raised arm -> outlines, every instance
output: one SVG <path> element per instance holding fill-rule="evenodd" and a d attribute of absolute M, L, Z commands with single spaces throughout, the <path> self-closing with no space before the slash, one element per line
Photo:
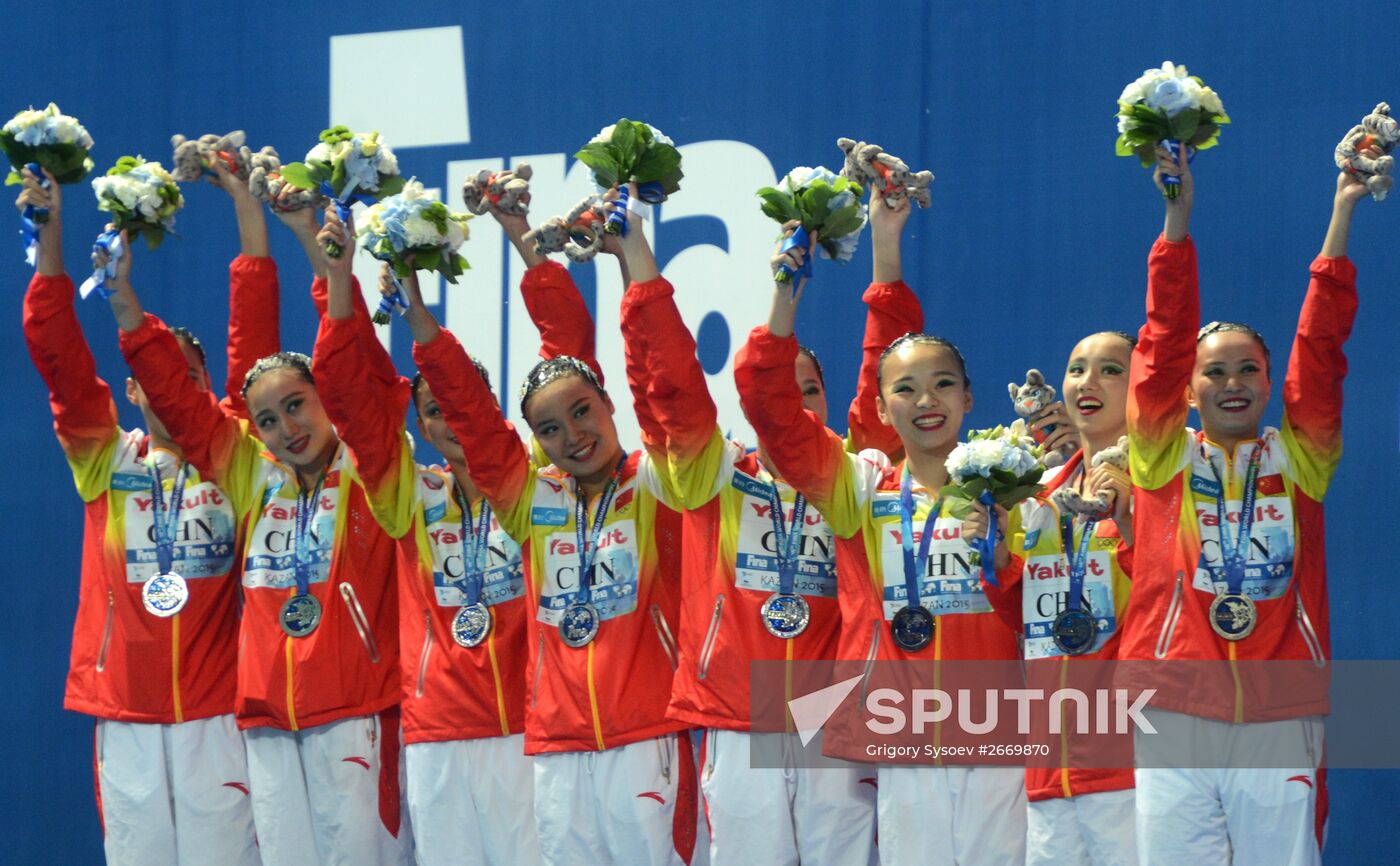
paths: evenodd
<path fill-rule="evenodd" d="M 229 267 L 229 325 L 227 354 L 228 374 L 225 395 L 219 404 L 224 411 L 238 418 L 247 418 L 247 408 L 241 392 L 246 374 L 258 360 L 280 350 L 279 287 L 276 265 L 270 256 L 265 213 L 262 203 L 249 192 L 247 184 L 231 174 L 221 160 L 211 160 L 210 165 L 215 177 L 210 182 L 227 192 L 232 200 L 239 233 L 240 251 Z"/>
<path fill-rule="evenodd" d="M 796 308 L 805 279 L 794 294 L 789 284 L 775 282 L 772 307 L 768 324 L 755 328 L 735 359 L 735 377 L 742 408 L 781 476 L 812 503 L 826 518 L 836 534 L 848 538 L 860 528 L 850 464 L 843 441 L 803 407 L 800 391 L 792 371 L 799 347 L 793 332 Z M 786 258 L 796 268 L 810 251 L 795 250 L 773 258 L 774 268 Z"/>
<path fill-rule="evenodd" d="M 1164 154 L 1154 175 L 1160 188 L 1162 174 L 1180 174 L 1180 194 L 1174 199 L 1163 198 L 1166 212 L 1163 233 L 1154 244 L 1149 257 L 1146 319 L 1131 361 L 1127 412 L 1132 474 L 1135 485 L 1148 489 L 1159 487 L 1177 474 L 1185 442 L 1183 431 L 1188 413 L 1186 391 L 1196 359 L 1196 332 L 1200 324 L 1199 293 L 1196 251 L 1187 231 L 1194 195 L 1194 181 L 1184 156 L 1184 152 L 1175 160 Z"/>
<path fill-rule="evenodd" d="M 1348 232 L 1356 203 L 1369 192 L 1364 184 L 1343 171 L 1338 177 L 1331 218 L 1321 252 L 1310 266 L 1311 277 L 1299 319 L 1283 387 L 1284 409 L 1283 435 L 1299 482 L 1310 497 L 1321 500 L 1340 457 L 1343 383 L 1348 367 L 1343 345 L 1350 335 L 1358 305 L 1355 267 L 1347 257 Z"/>
<path fill-rule="evenodd" d="M 374 374 L 353 302 L 352 256 L 327 257 L 327 313 L 321 319 L 313 359 L 322 402 L 339 435 L 346 444 L 377 520 L 391 537 L 401 537 L 411 525 L 415 470 L 403 428 L 409 396 L 408 385 L 399 382 L 387 383 Z M 343 225 L 331 207 L 327 209 L 325 226 L 318 249 L 324 249 L 326 241 L 335 240 L 349 250 L 348 234 L 353 234 L 353 222 Z"/>
<path fill-rule="evenodd" d="M 94 358 L 84 338 L 74 306 L 74 285 L 65 272 L 62 251 L 62 195 L 60 185 L 49 175 L 49 189 L 44 189 L 28 168 L 23 170 L 24 184 L 16 206 L 34 205 L 49 210 L 50 218 L 39 233 L 37 270 L 30 282 L 23 304 L 23 333 L 32 360 L 49 391 L 56 435 L 74 472 L 80 493 L 87 502 L 102 493 L 96 477 L 102 473 L 101 453 L 118 436 L 117 414 L 108 385 L 98 377 Z"/>
<path fill-rule="evenodd" d="M 528 451 L 513 426 L 506 421 L 496 400 L 456 337 L 441 327 L 422 303 L 416 274 L 402 280 L 410 305 L 403 317 L 414 337 L 413 357 L 453 434 L 462 445 L 472 480 L 491 503 L 501 525 L 519 543 L 529 534 L 531 493 L 534 470 Z"/>
<path fill-rule="evenodd" d="M 848 413 L 848 448 L 855 453 L 870 447 L 882 451 L 896 463 L 902 458 L 903 448 L 894 429 L 879 420 L 877 405 L 879 356 L 889 344 L 906 333 L 924 331 L 923 310 L 917 297 L 902 279 L 901 237 L 912 207 L 911 201 L 907 198 L 893 209 L 881 204 L 869 208 L 872 245 L 873 273 L 872 282 L 863 295 L 867 313 L 857 390 Z M 872 202 L 877 194 L 872 190 Z"/>

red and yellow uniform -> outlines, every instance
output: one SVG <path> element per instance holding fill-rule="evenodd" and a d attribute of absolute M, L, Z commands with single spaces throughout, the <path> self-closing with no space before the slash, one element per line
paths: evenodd
<path fill-rule="evenodd" d="M 836 564 L 842 624 L 837 657 L 845 661 L 865 660 L 867 671 L 879 660 L 929 660 L 933 687 L 943 684 L 943 661 L 1017 659 L 1017 639 L 993 610 L 970 563 L 971 551 L 961 537 L 961 521 L 950 514 L 946 502 L 935 522 L 924 572 L 918 576 L 921 602 L 935 617 L 935 637 L 925 649 L 909 653 L 893 644 L 889 621 L 905 605 L 900 490 L 903 465 L 888 467 L 847 452 L 842 440 L 804 409 L 791 371 L 798 351 L 795 337 L 778 338 L 764 326 L 756 327 L 736 359 L 736 378 L 743 407 L 780 474 L 824 515 L 836 538 Z M 1023 771 L 1009 767 L 897 767 L 879 766 L 878 829 L 882 857 L 911 861 L 923 857 L 934 844 L 978 845 L 991 862 L 1010 862 L 1024 857 L 1025 801 Z M 869 760 L 863 743 L 851 742 L 843 728 L 827 726 L 825 751 L 857 760 Z M 914 484 L 914 527 L 923 527 L 936 498 Z"/>

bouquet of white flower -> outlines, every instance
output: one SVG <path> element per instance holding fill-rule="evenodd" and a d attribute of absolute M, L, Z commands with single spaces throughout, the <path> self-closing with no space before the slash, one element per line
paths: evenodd
<path fill-rule="evenodd" d="M 1186 67 L 1165 61 L 1160 68 L 1146 70 L 1143 75 L 1126 87 L 1119 98 L 1117 156 L 1138 156 L 1144 167 L 1151 167 L 1156 161 L 1156 149 L 1159 142 L 1172 150 L 1174 157 L 1180 143 L 1188 144 L 1188 162 L 1196 152 L 1217 145 L 1221 125 L 1230 123 L 1219 96 L 1198 77 L 1188 75 Z M 1179 178 L 1167 175 L 1162 181 L 1168 198 L 1175 198 L 1179 190 Z"/>
<path fill-rule="evenodd" d="M 173 233 L 176 212 L 185 204 L 175 179 L 158 162 L 146 161 L 140 156 L 122 156 L 105 175 L 94 179 L 92 185 L 97 198 L 99 210 L 112 214 L 112 226 L 100 235 L 94 244 L 94 274 L 80 287 L 80 295 L 85 298 L 95 291 L 105 298 L 112 293 L 105 288 L 106 279 L 115 275 L 115 265 L 125 253 L 119 234 L 125 230 L 131 239 L 143 234 L 149 248 L 154 249 L 159 246 L 167 233 Z M 99 255 L 107 257 L 104 265 L 97 264 Z"/>
<path fill-rule="evenodd" d="M 617 185 L 619 192 L 619 206 L 604 225 L 606 233 L 622 235 L 626 233 L 626 210 L 635 208 L 630 205 L 629 182 L 638 184 L 638 198 L 647 205 L 661 203 L 678 190 L 682 178 L 681 157 L 672 140 L 647 123 L 622 118 L 593 137 L 575 156 L 592 170 L 595 182 L 604 191 Z"/>
<path fill-rule="evenodd" d="M 384 199 L 367 209 L 358 232 L 361 246 L 375 258 L 390 264 L 396 283 L 415 269 L 439 272 L 451 283 L 470 265 L 457 250 L 469 236 L 467 222 L 473 218 L 471 214 L 450 212 L 444 204 L 429 196 L 418 181 L 409 179 L 400 193 Z M 395 305 L 407 309 L 407 303 L 399 287 L 392 296 L 385 296 L 373 316 L 375 323 L 386 324 Z"/>
<path fill-rule="evenodd" d="M 994 505 L 1010 508 L 1045 489 L 1039 482 L 1045 470 L 1042 448 L 1036 444 L 1023 419 L 1018 419 L 1010 425 L 972 431 L 967 441 L 956 446 L 945 462 L 950 481 L 939 494 L 949 502 L 949 514 L 960 519 L 966 517 L 975 501 L 988 506 L 989 524 L 987 538 L 964 539 L 977 552 L 985 579 L 995 585 L 992 563 L 998 529 Z"/>
<path fill-rule="evenodd" d="M 356 133 L 343 126 L 336 126 L 321 132 L 319 143 L 309 151 L 304 161 L 282 165 L 280 174 L 284 181 L 300 189 L 318 190 L 333 201 L 342 220 L 348 217 L 351 205 L 357 202 L 371 203 L 400 192 L 406 183 L 400 175 L 396 157 L 390 148 L 381 140 L 378 132 Z M 329 241 L 326 253 L 337 258 L 344 252 L 338 244 Z"/>
<path fill-rule="evenodd" d="M 793 168 L 776 187 L 763 187 L 757 191 L 763 213 L 781 224 L 797 220 L 801 225 L 784 243 L 781 249 L 785 252 L 795 247 L 806 248 L 815 233 L 822 257 L 844 263 L 850 261 L 854 254 L 860 233 L 867 220 L 867 207 L 862 203 L 863 189 L 859 183 L 838 175 L 823 166 Z M 798 273 L 784 264 L 775 278 L 780 282 L 792 281 Z M 810 258 L 803 263 L 800 275 L 810 277 Z"/>
<path fill-rule="evenodd" d="M 46 187 L 48 183 L 40 169 L 47 169 L 60 184 L 70 184 L 82 181 L 94 165 L 88 154 L 93 146 L 92 138 L 76 118 L 62 114 L 56 104 L 51 103 L 43 110 L 29 109 L 18 113 L 0 128 L 0 145 L 11 163 L 12 169 L 7 176 L 6 185 L 21 184 L 20 166 L 27 166 Z M 21 213 L 21 231 L 27 262 L 32 266 L 36 263 L 38 228 L 48 221 L 48 210 L 27 205 Z"/>

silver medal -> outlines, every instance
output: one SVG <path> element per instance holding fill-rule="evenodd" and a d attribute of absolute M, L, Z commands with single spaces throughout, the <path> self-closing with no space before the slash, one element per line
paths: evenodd
<path fill-rule="evenodd" d="M 165 618 L 178 614 L 188 602 L 189 596 L 188 584 L 182 576 L 173 572 L 153 575 L 144 582 L 141 594 L 143 605 L 148 612 L 155 616 Z"/>
<path fill-rule="evenodd" d="M 783 639 L 792 639 L 804 632 L 810 622 L 811 613 L 808 601 L 799 594 L 776 592 L 768 597 L 763 604 L 760 611 L 764 627 L 771 635 Z"/>
<path fill-rule="evenodd" d="M 472 648 L 481 644 L 488 636 L 492 627 L 492 613 L 485 603 L 478 602 L 461 606 L 453 620 L 451 631 L 454 642 L 465 648 Z"/>
<path fill-rule="evenodd" d="M 294 638 L 302 638 L 314 632 L 318 626 L 322 616 L 322 606 L 318 599 L 310 595 L 294 595 L 282 605 L 279 615 L 279 624 L 285 633 Z"/>
<path fill-rule="evenodd" d="M 598 634 L 600 622 L 598 611 L 590 602 L 574 602 L 564 608 L 558 626 L 561 639 L 570 648 L 581 648 L 590 643 Z"/>

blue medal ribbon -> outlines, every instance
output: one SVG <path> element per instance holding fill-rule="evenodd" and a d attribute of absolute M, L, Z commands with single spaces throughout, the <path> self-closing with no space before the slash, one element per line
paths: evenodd
<path fill-rule="evenodd" d="M 483 499 L 479 519 L 474 527 L 470 505 L 465 496 L 458 496 L 461 509 L 461 526 L 464 566 L 464 578 L 458 582 L 458 587 L 465 597 L 465 607 L 479 603 L 484 586 L 485 556 L 492 511 L 488 502 Z"/>
<path fill-rule="evenodd" d="M 994 557 L 998 527 L 995 498 L 990 491 L 985 491 L 979 496 L 978 501 L 987 507 L 988 515 L 988 530 L 985 538 L 977 537 L 967 543 L 978 553 L 980 563 L 982 580 L 994 587 L 1000 586 L 995 577 Z"/>
<path fill-rule="evenodd" d="M 104 254 L 108 256 L 108 263 L 103 267 L 95 268 L 92 274 L 80 287 L 80 296 L 86 298 L 95 292 L 103 299 L 109 299 L 115 292 L 105 287 L 108 279 L 115 277 L 118 263 L 125 253 L 119 230 L 109 230 L 101 233 L 94 242 L 92 255 Z"/>
<path fill-rule="evenodd" d="M 1090 545 L 1098 519 L 1094 517 L 1087 518 L 1083 526 L 1081 539 L 1076 553 L 1073 537 L 1074 533 L 1074 520 L 1069 514 L 1062 514 L 1060 520 L 1064 552 L 1069 561 L 1069 594 L 1066 605 L 1067 610 L 1074 611 L 1080 608 L 1084 582 L 1086 578 L 1088 554 Z"/>
<path fill-rule="evenodd" d="M 1255 504 L 1257 496 L 1257 481 L 1262 450 L 1261 444 L 1252 453 L 1247 467 L 1240 518 L 1240 532 L 1233 545 L 1228 527 L 1225 501 L 1228 491 L 1213 461 L 1210 465 L 1220 490 L 1216 502 L 1219 537 L 1223 565 L 1226 577 L 1228 595 L 1242 595 L 1248 552 L 1255 514 Z"/>
<path fill-rule="evenodd" d="M 915 511 L 912 489 L 912 477 L 906 463 L 901 478 L 901 519 L 903 556 L 906 592 L 906 608 L 922 607 L 920 577 L 926 568 L 934 525 L 941 511 L 942 497 L 935 499 L 925 519 L 916 557 L 913 541 L 913 518 Z"/>
<path fill-rule="evenodd" d="M 778 560 L 779 593 L 785 595 L 793 594 L 796 574 L 798 567 L 803 524 L 807 501 L 799 492 L 793 502 L 793 520 L 791 532 L 786 530 L 786 521 L 777 487 L 777 482 L 774 478 L 768 488 L 770 512 L 774 533 L 774 545 Z"/>
<path fill-rule="evenodd" d="M 786 253 L 795 248 L 799 247 L 808 253 L 800 268 L 794 268 L 785 263 L 780 265 L 776 277 L 777 282 L 792 282 L 794 286 L 793 290 L 795 294 L 798 281 L 794 278 L 799 276 L 810 279 L 811 275 L 811 253 L 808 249 L 810 242 L 810 237 L 804 226 L 799 225 L 793 233 L 785 239 L 779 250 L 780 253 Z"/>
<path fill-rule="evenodd" d="M 307 548 L 307 539 L 313 524 L 325 478 L 323 473 L 309 498 L 303 489 L 298 492 L 298 505 L 295 524 L 294 573 L 297 597 L 309 595 L 310 572 L 310 563 Z"/>
<path fill-rule="evenodd" d="M 582 604 L 591 603 L 591 591 L 594 563 L 605 520 L 612 501 L 620 482 L 627 456 L 625 453 L 620 459 L 612 477 L 600 498 L 589 537 L 585 541 L 584 528 L 587 521 L 587 496 L 580 486 L 575 482 L 576 504 L 575 512 L 576 526 L 576 536 L 580 557 L 579 585 Z"/>
<path fill-rule="evenodd" d="M 156 546 L 159 574 L 171 574 L 173 566 L 173 554 L 188 469 L 186 464 L 180 463 L 177 468 L 177 476 L 172 488 L 169 510 L 166 514 L 163 484 L 158 464 L 153 456 L 148 463 L 151 470 L 153 509 L 153 535 Z"/>

